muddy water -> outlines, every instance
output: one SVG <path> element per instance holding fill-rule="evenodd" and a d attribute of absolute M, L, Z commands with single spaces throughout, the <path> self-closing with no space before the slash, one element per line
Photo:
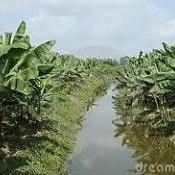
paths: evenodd
<path fill-rule="evenodd" d="M 163 170 L 164 172 L 159 173 L 156 171 L 157 165 L 162 164 L 162 170 L 166 164 L 170 165 L 175 165 L 175 147 L 171 144 L 167 138 L 159 137 L 153 137 L 147 138 L 145 132 L 147 131 L 142 127 L 135 128 L 129 127 L 117 127 L 111 123 L 112 121 L 117 118 L 116 112 L 114 108 L 112 96 L 115 95 L 111 88 L 104 97 L 98 99 L 95 104 L 87 113 L 86 120 L 83 128 L 80 134 L 76 149 L 70 164 L 70 175 L 120 175 L 141 174 L 147 174 L 151 175 L 164 174 L 175 174 L 175 172 L 170 173 L 169 171 L 174 171 L 169 169 L 168 173 Z M 156 166 L 151 170 L 148 169 L 150 165 Z"/>

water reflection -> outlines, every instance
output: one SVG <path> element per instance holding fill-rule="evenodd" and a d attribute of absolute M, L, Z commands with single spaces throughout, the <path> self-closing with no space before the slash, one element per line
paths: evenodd
<path fill-rule="evenodd" d="M 71 175 L 128 175 L 128 170 L 135 166 L 135 162 L 130 156 L 133 154 L 127 148 L 122 146 L 122 139 L 114 137 L 114 133 L 115 127 L 112 122 L 116 117 L 116 112 L 113 108 L 112 99 L 112 95 L 115 95 L 115 91 L 114 93 L 111 88 L 106 95 L 98 100 L 97 101 L 95 106 L 87 112 L 86 120 L 84 128 L 82 129 L 80 137 L 78 143 L 77 142 L 78 147 L 73 156 L 72 162 L 70 166 Z"/>
<path fill-rule="evenodd" d="M 137 165 L 129 170 L 128 174 L 136 175 L 140 174 L 153 175 L 175 175 L 175 146 L 170 140 L 168 136 L 171 135 L 174 130 L 174 123 L 170 122 L 169 123 L 168 127 L 162 128 L 161 126 L 160 130 L 152 128 L 153 127 L 148 127 L 147 122 L 149 122 L 148 118 L 153 118 L 156 116 L 154 110 L 147 106 L 142 105 L 138 107 L 130 108 L 123 105 L 122 101 L 127 99 L 117 98 L 119 99 L 114 98 L 113 101 L 114 107 L 116 111 L 117 116 L 113 123 L 116 127 L 115 132 L 115 136 L 118 141 L 119 137 L 122 141 L 122 145 L 126 147 L 128 150 L 132 151 L 131 159 L 135 160 Z M 169 164 L 172 168 L 170 169 L 166 169 Z M 137 123 L 137 119 L 142 121 L 142 123 Z M 139 171 L 137 170 L 139 166 Z"/>
<path fill-rule="evenodd" d="M 117 126 L 116 133 L 116 137 L 122 139 L 122 145 L 133 151 L 133 153 L 131 157 L 139 164 L 141 163 L 148 166 L 148 167 L 152 165 L 164 165 L 162 166 L 174 164 L 175 166 L 175 146 L 170 142 L 168 138 L 160 136 L 154 136 L 148 137 L 147 134 L 147 128 L 142 126 L 132 127 L 134 126 Z M 156 172 L 148 173 L 153 175 L 162 174 L 166 174 L 166 172 L 160 172 L 162 173 Z M 138 174 L 137 172 L 135 173 L 135 169 L 134 169 L 130 171 L 134 174 Z M 171 173 L 170 172 L 167 174 L 174 174 L 173 172 Z"/>
<path fill-rule="evenodd" d="M 120 102 L 119 105 L 114 107 L 112 96 L 116 94 L 110 89 L 106 95 L 98 100 L 95 106 L 87 112 L 86 120 L 85 125 L 81 132 L 79 140 L 77 144 L 78 145 L 77 149 L 73 155 L 73 159 L 70 165 L 70 174 L 73 175 L 139 175 L 143 174 L 148 175 L 173 175 L 174 173 L 144 171 L 140 172 L 136 171 L 136 166 L 141 163 L 148 166 L 153 165 L 163 165 L 171 164 L 175 165 L 175 146 L 171 143 L 167 137 L 162 136 L 158 135 L 150 134 L 150 130 L 143 125 L 141 126 L 134 126 L 130 124 L 124 122 L 126 121 L 121 121 L 120 125 L 116 125 L 113 121 L 120 118 L 127 119 L 128 116 L 132 116 L 133 114 L 130 109 L 124 109 Z M 117 115 L 115 114 L 117 109 Z"/>

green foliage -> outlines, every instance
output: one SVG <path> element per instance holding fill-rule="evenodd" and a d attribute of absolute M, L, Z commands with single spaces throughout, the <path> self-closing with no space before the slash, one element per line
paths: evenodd
<path fill-rule="evenodd" d="M 170 109 L 174 106 L 175 102 L 174 98 L 175 94 L 175 64 L 174 66 L 175 58 L 175 46 L 169 46 L 163 42 L 163 49 L 158 50 L 154 50 L 147 54 L 140 53 L 139 57 L 125 57 L 120 60 L 120 64 L 117 71 L 116 78 L 118 82 L 117 89 L 119 89 L 119 94 L 117 99 L 120 98 L 126 97 L 125 99 L 124 105 L 132 106 L 134 108 L 142 107 L 149 108 L 155 115 L 155 117 L 159 117 L 158 123 L 153 125 L 159 127 L 159 122 L 162 127 L 162 119 L 163 121 L 163 127 L 167 123 L 174 119 L 170 115 Z M 144 109 L 142 112 L 144 113 Z M 148 116 L 148 120 L 150 119 Z"/>
<path fill-rule="evenodd" d="M 55 41 L 50 41 L 43 44 L 37 47 L 31 47 L 30 41 L 29 37 L 25 34 L 26 32 L 26 26 L 25 22 L 22 22 L 17 30 L 17 31 L 13 38 L 12 33 L 6 33 L 4 37 L 1 37 L 0 50 L 0 79 L 1 83 L 0 92 L 0 97 L 3 106 L 9 103 L 20 104 L 24 105 L 28 107 L 37 113 L 40 109 L 40 104 L 42 99 L 43 85 L 45 88 L 48 84 L 47 79 L 53 76 L 52 73 L 54 62 L 52 62 L 54 58 L 54 54 L 51 52 L 51 48 L 55 45 Z"/>
<path fill-rule="evenodd" d="M 30 38 L 26 33 L 26 25 L 23 21 L 19 26 L 15 34 L 5 32 L 4 36 L 0 36 L 0 166 L 1 164 L 0 174 L 8 175 L 13 174 L 45 175 L 46 174 L 62 174 L 65 172 L 67 160 L 72 149 L 75 139 L 75 134 L 81 122 L 82 113 L 91 105 L 94 99 L 100 92 L 104 90 L 104 82 L 109 81 L 103 78 L 111 79 L 116 67 L 117 62 L 109 59 L 105 60 L 89 59 L 82 60 L 70 55 L 61 55 L 52 51 L 52 47 L 55 45 L 55 41 L 49 41 L 35 47 L 30 43 Z M 75 91 L 79 93 L 81 89 L 81 94 L 74 95 Z"/>

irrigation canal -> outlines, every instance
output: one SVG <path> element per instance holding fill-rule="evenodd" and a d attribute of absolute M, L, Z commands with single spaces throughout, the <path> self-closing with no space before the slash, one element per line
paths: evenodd
<path fill-rule="evenodd" d="M 145 137 L 145 129 L 141 127 L 142 128 L 131 129 L 133 128 L 124 129 L 118 128 L 111 122 L 118 117 L 117 116 L 114 106 L 112 97 L 116 93 L 110 88 L 105 96 L 98 99 L 95 104 L 86 114 L 86 119 L 83 128 L 80 133 L 77 145 L 70 164 L 70 175 L 128 175 L 132 174 L 137 175 L 141 173 L 136 172 L 136 167 L 141 163 L 145 164 L 148 166 L 152 164 L 154 165 L 161 164 L 170 164 L 175 163 L 175 150 L 173 146 L 168 142 L 166 138 L 153 137 L 149 138 Z M 120 131 L 119 137 L 116 137 L 116 132 Z M 143 172 L 140 174 L 148 174 L 145 172 Z M 141 169 L 144 171 L 147 169 Z"/>

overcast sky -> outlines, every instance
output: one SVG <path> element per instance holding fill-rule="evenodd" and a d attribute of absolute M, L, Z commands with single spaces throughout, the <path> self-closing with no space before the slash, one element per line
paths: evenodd
<path fill-rule="evenodd" d="M 57 40 L 56 50 L 85 56 L 101 56 L 118 57 L 126 55 L 130 55 L 138 53 L 140 50 L 147 51 L 153 48 L 161 47 L 161 42 L 164 41 L 171 43 L 175 42 L 175 0 L 0 0 L 0 31 L 14 31 L 21 20 L 25 20 L 28 26 L 28 32 L 31 36 L 33 43 L 39 43 L 48 40 L 53 39 Z"/>

